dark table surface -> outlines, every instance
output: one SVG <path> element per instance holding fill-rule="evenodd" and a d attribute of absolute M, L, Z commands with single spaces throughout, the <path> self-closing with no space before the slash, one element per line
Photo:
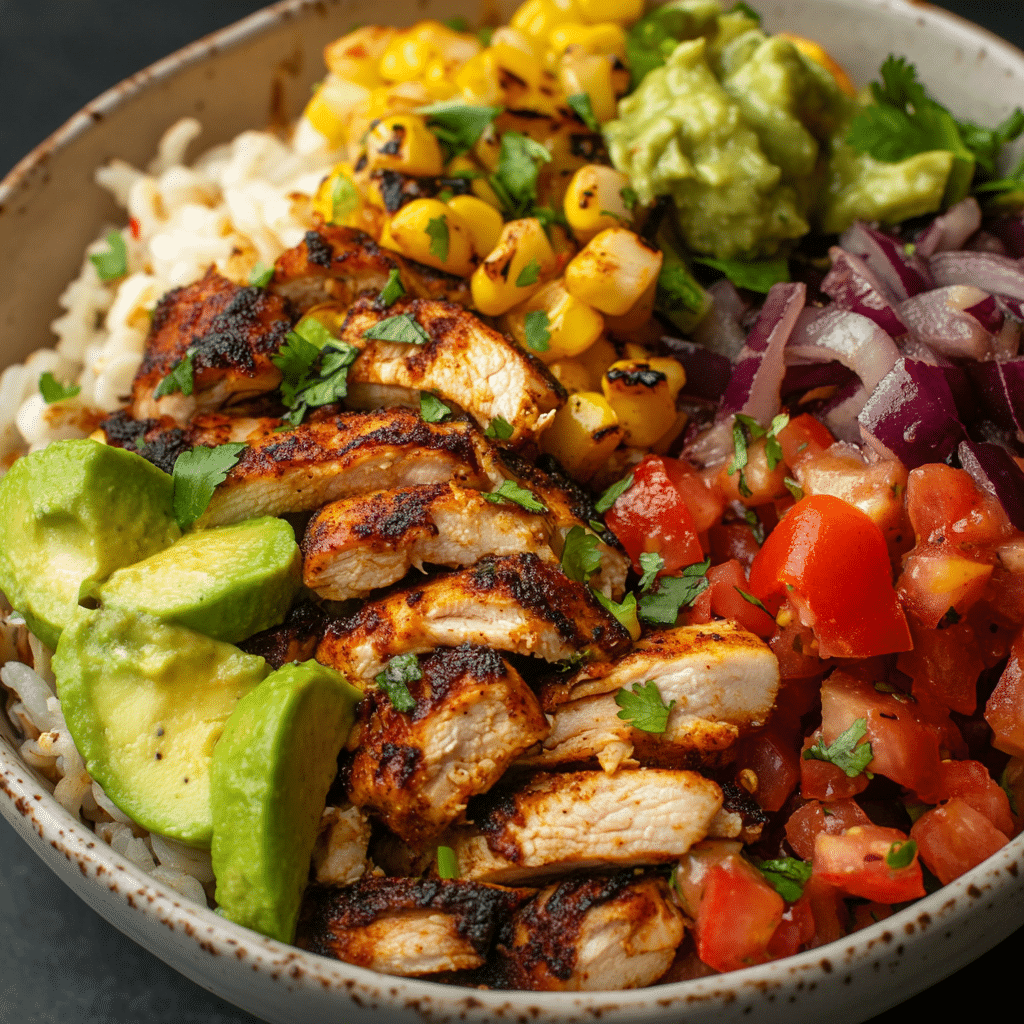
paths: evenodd
<path fill-rule="evenodd" d="M 6 822 L 0 817 L 0 1024 L 256 1024 L 256 1018 L 199 988 L 121 934 L 87 906 L 46 869 Z M 89 100 L 119 80 L 198 37 L 255 11 L 263 4 L 247 0 L 0 0 L 0 94 L 4 99 L 4 116 L 0 134 L 0 175 Z M 874 1024 L 901 1024 L 908 1020 L 946 1021 L 962 1013 L 964 997 L 994 1009 L 1003 999 L 1016 1006 L 1020 965 L 1024 957 L 1024 929 L 945 981 L 875 1019 Z M 1024 49 L 1024 25 L 1018 5 L 1002 0 L 948 0 L 940 5 L 982 24 Z"/>

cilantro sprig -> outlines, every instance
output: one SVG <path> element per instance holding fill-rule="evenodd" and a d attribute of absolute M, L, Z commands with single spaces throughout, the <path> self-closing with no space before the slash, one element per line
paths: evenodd
<path fill-rule="evenodd" d="M 429 253 L 443 262 L 447 262 L 450 242 L 450 234 L 446 214 L 437 218 L 433 218 L 429 220 L 425 230 L 430 239 Z"/>
<path fill-rule="evenodd" d="M 774 470 L 784 457 L 778 435 L 789 422 L 789 415 L 783 412 L 775 416 L 767 429 L 750 416 L 738 412 L 734 417 L 733 432 L 734 455 L 727 468 L 727 475 L 738 473 L 738 491 L 742 497 L 752 497 L 752 492 L 747 484 L 745 471 L 749 460 L 749 444 L 758 439 L 765 438 L 765 455 L 769 470 Z"/>
<path fill-rule="evenodd" d="M 621 710 L 617 714 L 618 718 L 628 722 L 633 728 L 653 734 L 661 734 L 666 731 L 670 712 L 677 702 L 674 700 L 666 705 L 657 686 L 654 681 L 650 680 L 644 683 L 635 682 L 631 689 L 621 688 L 615 693 L 614 700 Z"/>
<path fill-rule="evenodd" d="M 90 255 L 89 259 L 95 268 L 99 277 L 105 282 L 111 282 L 125 276 L 128 271 L 128 260 L 127 247 L 124 239 L 119 231 L 110 231 L 105 238 L 108 248 L 104 251 Z"/>
<path fill-rule="evenodd" d="M 834 742 L 826 747 L 822 737 L 816 743 L 803 752 L 803 759 L 808 760 L 819 760 L 831 763 L 842 769 L 848 777 L 853 778 L 864 772 L 874 756 L 870 742 L 860 743 L 867 731 L 866 718 L 859 718 L 847 729 L 836 738 Z"/>
<path fill-rule="evenodd" d="M 542 513 L 548 513 L 548 507 L 529 490 L 520 486 L 512 480 L 503 481 L 497 491 L 483 494 L 484 499 L 492 503 L 510 502 L 519 505 L 529 512 Z"/>
<path fill-rule="evenodd" d="M 541 165 L 551 161 L 551 155 L 545 147 L 529 137 L 514 131 L 506 131 L 501 135 L 499 158 L 497 168 L 488 180 L 509 218 L 521 218 L 536 213 L 537 185 Z"/>
<path fill-rule="evenodd" d="M 598 550 L 599 538 L 581 526 L 575 524 L 567 534 L 564 541 L 561 562 L 562 570 L 568 578 L 577 582 L 585 582 L 601 568 L 601 555 Z"/>
<path fill-rule="evenodd" d="M 506 440 L 512 437 L 514 430 L 513 426 L 501 415 L 496 415 L 490 422 L 484 432 L 486 437 L 499 440 Z"/>
<path fill-rule="evenodd" d="M 595 132 L 600 131 L 600 125 L 594 112 L 589 93 L 582 92 L 567 96 L 567 103 L 589 129 Z"/>
<path fill-rule="evenodd" d="M 310 410 L 338 401 L 346 396 L 348 369 L 360 353 L 354 346 L 333 337 L 322 323 L 313 317 L 303 318 L 287 336 L 279 352 L 271 360 L 282 373 L 281 399 L 288 411 L 284 418 L 287 423 L 296 426 L 301 423 Z"/>
<path fill-rule="evenodd" d="M 384 691 L 395 710 L 404 713 L 411 711 L 416 707 L 416 701 L 409 692 L 408 683 L 422 679 L 422 670 L 415 654 L 409 653 L 392 657 L 382 671 L 375 676 L 374 680 L 378 687 Z"/>
<path fill-rule="evenodd" d="M 81 387 L 75 384 L 64 385 L 57 381 L 53 373 L 45 370 L 40 376 L 38 384 L 40 393 L 47 404 L 67 400 L 75 397 L 81 392 Z"/>
<path fill-rule="evenodd" d="M 682 609 L 690 606 L 702 592 L 708 588 L 709 582 L 706 575 L 710 565 L 710 556 L 702 562 L 693 564 L 684 568 L 679 576 L 664 576 L 659 579 L 656 588 L 641 595 L 639 606 L 639 616 L 643 621 L 657 625 L 674 625 Z"/>
<path fill-rule="evenodd" d="M 790 281 L 789 263 L 785 258 L 756 261 L 730 260 L 704 256 L 695 256 L 692 261 L 719 271 L 736 286 L 760 293 L 767 293 L 774 284 Z"/>
<path fill-rule="evenodd" d="M 524 328 L 525 342 L 528 348 L 537 352 L 544 352 L 549 350 L 549 344 L 551 336 L 549 316 L 545 310 L 532 310 L 525 315 L 524 322 Z"/>
<path fill-rule="evenodd" d="M 451 408 L 430 392 L 423 391 L 420 395 L 420 414 L 424 422 L 433 423 L 441 422 L 451 414 Z"/>
<path fill-rule="evenodd" d="M 628 476 L 609 486 L 600 496 L 595 503 L 594 507 L 596 512 L 603 514 L 611 509 L 617 499 L 623 494 L 632 486 L 634 479 L 634 474 L 629 474 Z"/>
<path fill-rule="evenodd" d="M 401 313 L 391 316 L 381 320 L 363 332 L 363 337 L 369 339 L 390 341 L 408 344 L 422 345 L 430 341 L 430 334 L 415 318 L 408 314 Z"/>
<path fill-rule="evenodd" d="M 768 860 L 755 860 L 754 864 L 769 883 L 787 902 L 794 902 L 802 896 L 804 888 L 812 875 L 812 865 L 800 859 L 788 857 Z"/>
<path fill-rule="evenodd" d="M 402 283 L 400 271 L 396 268 L 392 268 L 389 272 L 389 277 L 378 297 L 378 303 L 384 308 L 389 308 L 399 298 L 407 293 Z"/>
<path fill-rule="evenodd" d="M 157 399 L 176 392 L 181 392 L 184 396 L 189 396 L 193 393 L 194 383 L 194 361 L 195 347 L 189 347 L 184 356 L 173 365 L 170 371 L 159 383 L 152 396 Z"/>
<path fill-rule="evenodd" d="M 640 588 L 642 592 L 648 590 L 653 586 L 658 574 L 665 566 L 664 558 L 657 552 L 642 552 L 639 556 L 639 560 L 643 573 L 640 580 Z"/>
<path fill-rule="evenodd" d="M 427 126 L 444 148 L 447 161 L 472 149 L 487 128 L 502 111 L 502 107 L 468 105 L 456 102 L 442 102 L 417 108 L 416 112 L 426 118 Z"/>
<path fill-rule="evenodd" d="M 211 448 L 198 446 L 181 453 L 175 461 L 172 472 L 173 489 L 172 506 L 175 519 L 180 529 L 185 530 L 199 518 L 207 508 L 215 490 L 239 460 L 246 445 L 240 442 L 233 442 Z"/>

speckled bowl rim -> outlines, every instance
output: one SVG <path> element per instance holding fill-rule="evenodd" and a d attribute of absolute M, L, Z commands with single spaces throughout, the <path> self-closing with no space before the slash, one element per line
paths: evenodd
<path fill-rule="evenodd" d="M 826 946 L 782 960 L 727 974 L 626 992 L 551 993 L 484 991 L 389 976 L 309 953 L 251 932 L 191 903 L 123 858 L 57 803 L 46 783 L 22 762 L 12 741 L 0 734 L 0 811 L 32 848 L 74 891 L 117 927 L 201 985 L 257 1014 L 265 1012 L 266 983 L 288 997 L 310 996 L 326 1008 L 384 1012 L 410 1019 L 481 1021 L 639 1021 L 685 1016 L 689 1019 L 742 1019 L 761 1003 L 771 1004 L 789 1020 L 847 1019 L 836 1009 L 832 986 L 874 985 L 876 997 L 862 1001 L 861 1018 L 880 1012 L 946 976 L 1002 940 L 1024 922 L 1024 834 L 970 872 L 887 919 Z M 97 97 L 24 158 L 0 183 L 0 207 L 12 199 L 54 152 L 68 145 L 124 101 L 188 68 L 323 5 L 319 0 L 283 0 L 164 58 Z M 1024 54 L 990 32 L 954 14 L 914 0 L 860 0 L 866 8 L 899 10 L 964 33 L 972 44 L 1000 51 L 1024 69 Z M 995 927 L 975 928 L 969 953 L 942 958 L 942 942 L 959 941 L 998 901 L 1007 912 Z M 174 937 L 177 956 L 148 944 L 140 917 L 160 922 Z M 915 953 L 926 965 L 912 980 L 901 977 L 900 961 Z M 257 979 L 263 995 L 256 998 L 246 995 L 246 979 Z M 238 972 L 234 962 L 251 967 L 251 972 Z M 286 1010 L 270 1019 L 290 1019 Z"/>

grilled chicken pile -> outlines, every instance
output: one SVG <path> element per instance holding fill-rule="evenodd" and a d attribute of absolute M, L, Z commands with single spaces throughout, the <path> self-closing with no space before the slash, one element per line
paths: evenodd
<path fill-rule="evenodd" d="M 727 623 L 662 630 L 636 642 L 594 594 L 621 601 L 630 565 L 607 532 L 599 536 L 600 567 L 589 584 L 570 579 L 559 565 L 568 535 L 596 519 L 588 496 L 555 470 L 532 464 L 536 439 L 566 395 L 540 362 L 468 309 L 465 284 L 386 252 L 354 229 L 324 227 L 281 256 L 268 287 L 239 286 L 211 270 L 199 283 L 170 292 L 159 304 L 129 407 L 103 424 L 108 443 L 136 449 L 168 471 L 183 450 L 233 441 L 246 445 L 197 525 L 214 526 L 266 514 L 288 517 L 300 535 L 308 599 L 281 625 L 242 644 L 276 665 L 311 656 L 342 671 L 365 695 L 325 811 L 297 936 L 299 946 L 387 973 L 506 988 L 575 989 L 652 985 L 668 971 L 684 938 L 686 919 L 669 890 L 667 868 L 701 839 L 757 836 L 756 809 L 714 779 L 737 737 L 765 722 L 778 691 L 778 663 L 761 640 Z M 276 357 L 303 313 L 329 302 L 339 339 L 354 347 L 346 403 L 318 407 L 298 423 L 285 419 Z M 653 680 L 671 710 L 664 733 L 643 732 L 618 713 L 617 693 Z M 422 344 L 366 337 L 373 326 L 399 314 L 420 326 Z M 447 405 L 453 416 L 428 423 L 419 412 L 424 391 Z M 169 392 L 160 383 L 188 358 L 193 387 Z M 407 294 L 387 306 L 379 294 L 396 272 Z M 402 666 L 403 701 L 388 684 L 394 666 Z M 498 441 L 489 428 L 497 422 L 509 427 Z M 439 870 L 439 848 L 455 865 Z"/>

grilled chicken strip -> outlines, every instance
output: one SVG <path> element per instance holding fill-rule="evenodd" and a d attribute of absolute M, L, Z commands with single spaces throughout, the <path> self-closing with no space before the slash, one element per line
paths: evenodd
<path fill-rule="evenodd" d="M 315 231 L 308 231 L 300 244 L 285 252 L 276 260 L 274 275 L 268 286 L 270 291 L 289 300 L 300 314 L 317 304 L 335 302 L 348 306 L 362 293 L 378 294 L 386 285 L 393 270 L 398 270 L 406 292 L 415 296 L 443 299 L 468 304 L 470 300 L 468 281 L 409 260 L 392 251 L 380 248 L 372 237 L 354 228 L 326 224 Z"/>
<path fill-rule="evenodd" d="M 310 951 L 390 975 L 413 976 L 477 968 L 485 962 L 500 919 L 510 913 L 531 894 L 469 881 L 369 877 L 343 888 L 312 885 L 305 892 L 296 935 L 296 945 Z"/>
<path fill-rule="evenodd" d="M 373 413 L 350 413 L 303 424 L 286 432 L 259 438 L 250 444 L 215 492 L 207 509 L 196 525 L 203 527 L 232 523 L 251 517 L 313 510 L 342 498 L 379 489 L 452 480 L 489 491 L 503 481 L 488 441 L 468 422 L 429 424 L 408 410 L 392 409 Z"/>
<path fill-rule="evenodd" d="M 197 412 L 206 412 L 240 404 L 278 388 L 282 375 L 270 358 L 279 350 L 293 322 L 288 305 L 282 298 L 259 288 L 238 286 L 211 268 L 199 282 L 170 291 L 156 306 L 142 362 L 133 383 L 131 410 L 136 420 L 168 416 L 182 426 Z M 187 395 L 180 389 L 157 399 L 154 394 L 161 382 L 190 352 L 193 370 L 191 393 Z"/>
<path fill-rule="evenodd" d="M 247 653 L 263 657 L 274 670 L 296 661 L 304 661 L 312 659 L 325 631 L 327 623 L 326 613 L 317 605 L 306 600 L 293 606 L 281 624 L 252 635 L 237 645 Z"/>
<path fill-rule="evenodd" d="M 554 662 L 576 657 L 581 650 L 590 658 L 603 661 L 624 652 L 630 646 L 630 634 L 598 604 L 587 586 L 568 579 L 557 566 L 547 564 L 531 553 L 487 558 L 468 569 L 440 575 L 418 586 L 401 589 L 366 605 L 350 618 L 331 624 L 317 652 L 316 659 L 343 672 L 356 685 L 365 684 L 380 672 L 392 657 L 408 653 L 424 653 L 440 646 L 456 646 L 468 642 L 545 659 Z"/>
<path fill-rule="evenodd" d="M 452 828 L 448 842 L 456 853 L 461 878 L 505 884 L 529 884 L 582 869 L 648 865 L 673 861 L 707 833 L 723 802 L 722 789 L 714 782 L 690 771 L 640 768 L 607 774 L 603 772 L 537 773 L 522 787 L 510 791 L 496 788 L 472 802 L 466 815 L 474 824 Z"/>
<path fill-rule="evenodd" d="M 370 838 L 370 824 L 365 814 L 356 807 L 348 805 L 342 807 L 326 806 L 321 819 L 320 829 L 312 855 L 313 874 L 316 882 L 325 885 L 347 885 L 358 881 L 368 869 L 367 850 Z"/>
<path fill-rule="evenodd" d="M 642 764 L 682 767 L 717 764 L 743 731 L 763 725 L 772 709 L 779 684 L 779 666 L 773 653 L 759 638 L 727 621 L 655 632 L 641 639 L 630 653 L 611 664 L 586 666 L 568 681 L 551 684 L 544 691 L 545 710 L 553 714 L 552 730 L 541 751 L 527 763 L 544 766 L 597 759 L 603 769 L 610 772 L 635 757 Z M 654 683 L 663 704 L 671 708 L 664 733 L 644 732 L 619 717 L 618 693 Z"/>
<path fill-rule="evenodd" d="M 398 711 L 383 690 L 370 691 L 362 705 L 361 725 L 350 736 L 348 746 L 356 751 L 348 771 L 350 800 L 354 805 L 375 810 L 392 831 L 412 845 L 426 843 L 462 814 L 470 797 L 490 789 L 516 755 L 545 736 L 549 726 L 534 694 L 513 667 L 488 648 L 469 644 L 453 649 L 439 650 L 419 662 L 420 678 L 406 684 L 416 706 L 408 711 Z"/>
<path fill-rule="evenodd" d="M 500 929 L 494 960 L 495 987 L 523 990 L 621 990 L 652 985 L 669 969 L 684 934 L 683 916 L 672 901 L 666 881 L 656 876 L 637 877 L 631 869 L 606 877 L 575 876 L 544 888 Z"/>
<path fill-rule="evenodd" d="M 504 555 L 528 551 L 549 562 L 558 562 L 548 543 L 551 530 L 545 517 L 509 503 L 489 501 L 478 491 L 447 482 L 379 491 L 335 502 L 322 509 L 308 523 L 302 543 L 304 584 L 324 599 L 337 600 L 366 596 L 373 589 L 388 586 L 404 577 L 412 566 L 422 570 L 424 562 L 456 568 L 472 565 L 487 555 Z"/>

